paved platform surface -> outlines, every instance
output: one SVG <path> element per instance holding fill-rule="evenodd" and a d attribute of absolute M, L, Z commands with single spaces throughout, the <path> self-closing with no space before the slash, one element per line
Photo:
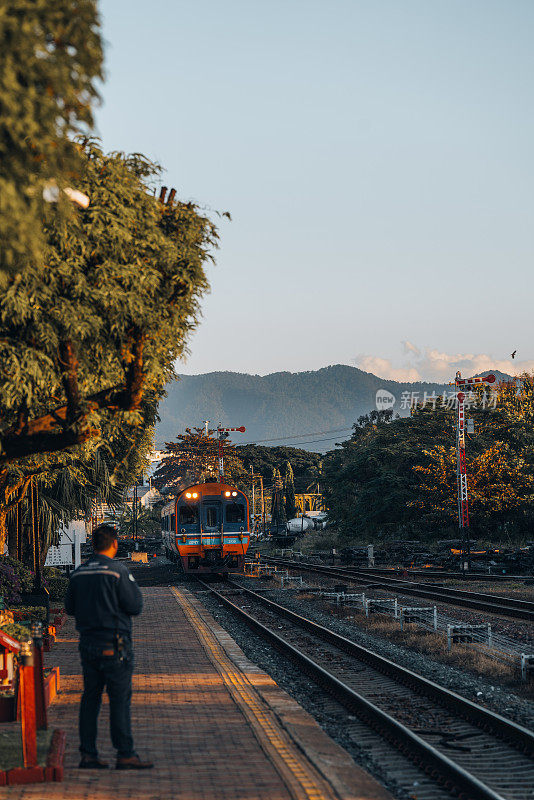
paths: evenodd
<path fill-rule="evenodd" d="M 2 788 L 3 797 L 19 800 L 48 797 L 57 800 L 215 800 L 388 800 L 390 794 L 355 764 L 345 751 L 336 745 L 301 707 L 276 685 L 272 679 L 247 659 L 233 640 L 215 621 L 195 596 L 182 588 L 144 588 L 145 610 L 133 626 L 136 657 L 132 714 L 136 747 L 141 756 L 155 760 L 155 769 L 144 772 L 78 770 L 77 712 L 82 686 L 76 636 L 71 620 L 65 625 L 48 661 L 61 669 L 61 693 L 50 708 L 50 726 L 65 729 L 68 739 L 64 782 Z M 108 731 L 108 709 L 106 700 L 100 714 L 99 737 L 100 756 L 115 764 Z"/>

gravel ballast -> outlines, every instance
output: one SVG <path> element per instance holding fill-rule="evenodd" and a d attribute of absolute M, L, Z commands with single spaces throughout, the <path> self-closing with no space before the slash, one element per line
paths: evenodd
<path fill-rule="evenodd" d="M 444 686 L 471 700 L 480 704 L 528 728 L 532 728 L 534 721 L 534 703 L 483 677 L 476 676 L 469 672 L 436 661 L 429 657 L 398 645 L 381 636 L 367 632 L 358 627 L 357 622 L 345 622 L 332 615 L 323 613 L 312 604 L 298 599 L 298 591 L 270 588 L 262 591 L 263 595 L 319 623 L 367 648 Z M 240 576 L 238 582 L 253 590 L 258 589 L 258 581 Z"/>

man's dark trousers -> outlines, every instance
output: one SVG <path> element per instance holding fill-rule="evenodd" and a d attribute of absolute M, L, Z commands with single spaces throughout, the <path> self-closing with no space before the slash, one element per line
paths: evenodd
<path fill-rule="evenodd" d="M 79 719 L 80 749 L 83 755 L 96 758 L 97 754 L 96 740 L 97 730 L 97 721 L 101 704 L 102 693 L 105 686 L 109 698 L 111 739 L 119 758 L 129 758 L 135 755 L 131 727 L 131 714 L 130 710 L 132 691 L 133 653 L 131 647 L 126 648 L 125 657 L 121 660 L 118 655 L 102 655 L 104 647 L 100 646 L 80 643 L 80 653 L 82 662 L 84 689 L 81 701 Z"/>

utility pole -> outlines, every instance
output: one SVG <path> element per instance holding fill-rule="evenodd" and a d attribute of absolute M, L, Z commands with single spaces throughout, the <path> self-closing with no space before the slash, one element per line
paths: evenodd
<path fill-rule="evenodd" d="M 138 495 L 137 486 L 137 477 L 136 482 L 134 487 L 133 508 L 133 529 L 135 545 L 136 551 L 138 546 L 137 543 L 137 531 L 138 527 L 137 522 L 138 522 L 137 517 L 138 513 L 137 504 Z"/>
<path fill-rule="evenodd" d="M 484 377 L 474 377 L 463 379 L 459 370 L 455 378 L 455 382 L 457 413 L 456 436 L 457 464 L 457 493 L 459 528 L 463 542 L 462 551 L 462 571 L 470 570 L 471 545 L 469 533 L 469 508 L 465 443 L 465 391 L 471 390 L 474 385 L 495 382 L 495 375 L 491 374 Z"/>
<path fill-rule="evenodd" d="M 264 495 L 263 480 L 263 476 L 260 475 L 260 480 L 261 502 L 261 508 L 262 530 L 262 534 L 265 535 L 265 512 Z"/>
<path fill-rule="evenodd" d="M 255 520 L 255 483 L 254 468 L 252 464 L 250 468 L 251 469 L 252 483 L 252 512 L 253 526 L 254 528 Z"/>

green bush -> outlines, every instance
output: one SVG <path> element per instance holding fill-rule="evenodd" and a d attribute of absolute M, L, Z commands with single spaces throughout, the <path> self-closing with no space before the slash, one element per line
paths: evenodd
<path fill-rule="evenodd" d="M 19 623 L 4 623 L 0 627 L 7 635 L 11 636 L 19 641 L 31 639 L 31 632 L 29 628 Z"/>
<path fill-rule="evenodd" d="M 12 608 L 12 610 L 18 620 L 22 620 L 30 622 L 36 621 L 45 623 L 46 617 L 46 608 L 41 606 L 16 606 Z"/>
<path fill-rule="evenodd" d="M 49 592 L 50 600 L 55 601 L 63 602 L 64 600 L 68 585 L 69 582 L 67 578 L 63 576 L 47 578 L 45 580 L 45 584 Z"/>
<path fill-rule="evenodd" d="M 20 584 L 20 591 L 29 593 L 32 592 L 34 583 L 34 573 L 20 561 L 7 555 L 0 556 L 0 565 L 11 567 L 17 578 Z"/>

